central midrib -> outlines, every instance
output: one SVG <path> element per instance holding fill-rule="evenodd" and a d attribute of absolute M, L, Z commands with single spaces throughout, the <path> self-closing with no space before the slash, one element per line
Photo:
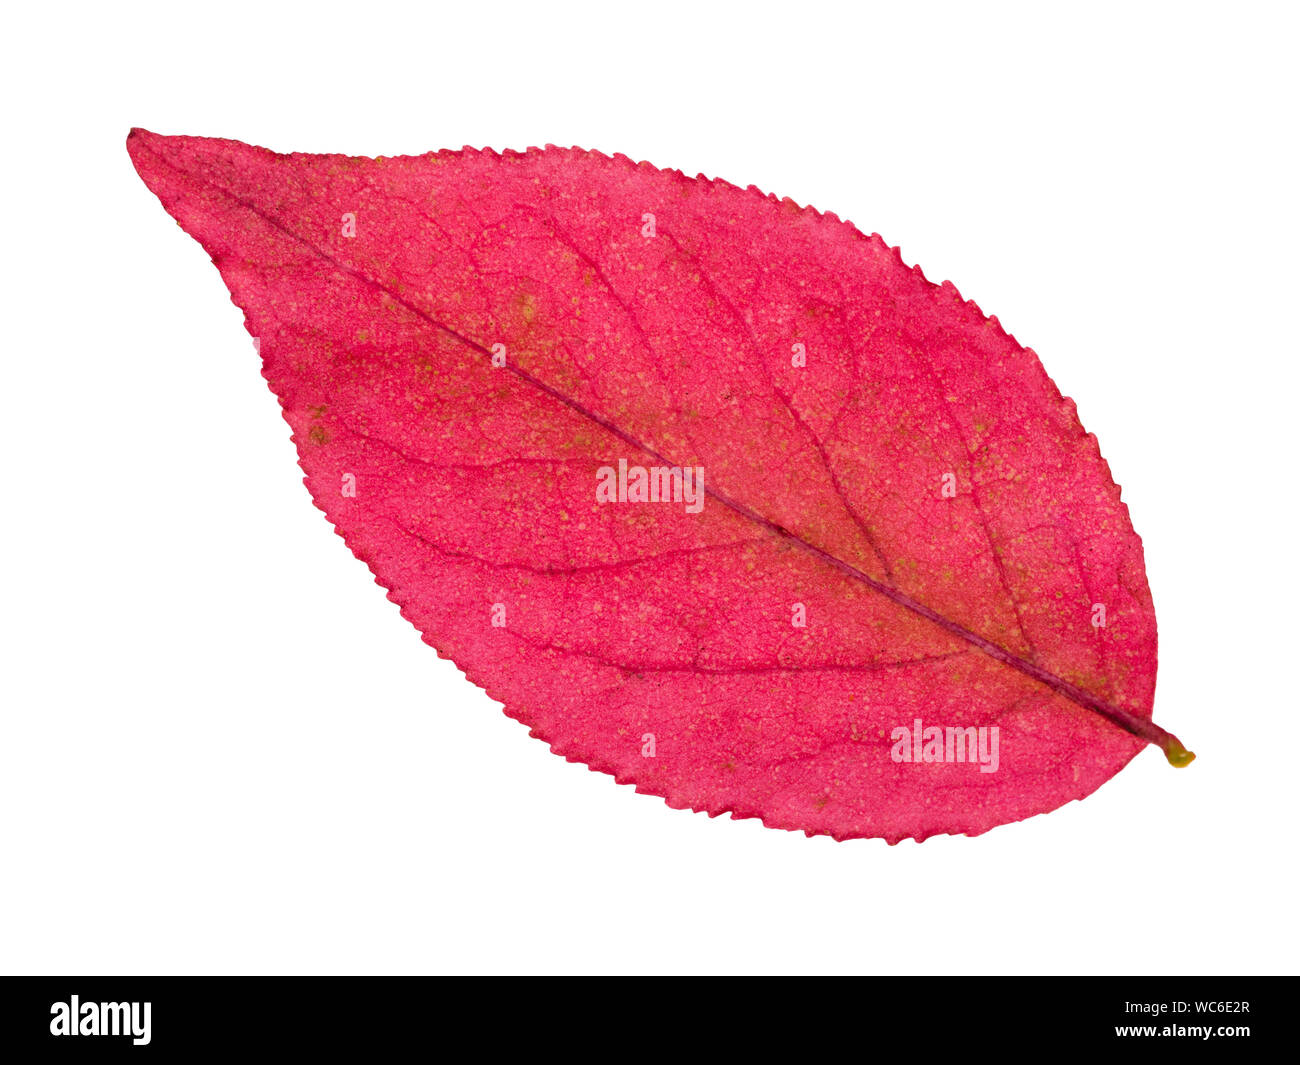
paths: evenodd
<path fill-rule="evenodd" d="M 1051 690 L 1142 739 L 1160 745 L 1169 756 L 1172 745 L 1183 750 L 1177 738 L 1153 722 L 1114 705 L 998 645 L 904 593 L 824 550 L 715 488 L 704 487 L 705 494 L 737 514 L 786 539 L 852 579 L 857 580 L 898 605 L 913 612 L 973 646 L 990 657 L 1047 686 Z M 224 186 L 205 178 L 203 182 L 312 252 L 334 268 L 378 290 L 434 328 L 490 360 L 493 354 L 488 348 L 439 321 L 380 282 L 331 256 L 327 251 L 290 230 L 282 222 Z M 623 442 L 671 467 L 677 463 L 632 435 L 612 421 L 520 367 L 508 362 L 504 369 L 609 432 Z M 199 180 L 170 162 L 144 144 L 143 149 L 168 168 L 193 180 Z"/>

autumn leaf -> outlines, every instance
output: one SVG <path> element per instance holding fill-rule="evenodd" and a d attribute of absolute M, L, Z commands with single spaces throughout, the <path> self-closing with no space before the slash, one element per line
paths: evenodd
<path fill-rule="evenodd" d="M 313 500 L 425 639 L 556 752 L 681 807 L 844 839 L 982 832 L 1088 795 L 1152 742 L 1180 765 L 1193 756 L 1152 720 L 1157 632 L 1140 543 L 1099 449 L 1032 353 L 947 283 L 936 287 L 878 237 L 787 199 L 583 150 L 465 151 L 380 159 L 274 153 L 231 141 L 131 131 L 127 147 L 141 177 L 217 265 L 260 348 L 264 375 L 283 406 Z"/>

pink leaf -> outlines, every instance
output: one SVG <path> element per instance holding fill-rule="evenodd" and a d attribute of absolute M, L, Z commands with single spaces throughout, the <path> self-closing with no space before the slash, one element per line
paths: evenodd
<path fill-rule="evenodd" d="M 976 834 L 1086 796 L 1153 741 L 1178 765 L 1192 756 L 1151 719 L 1157 631 L 1138 538 L 1099 450 L 1034 356 L 947 284 L 935 287 L 880 240 L 834 218 L 758 192 L 583 150 L 462 151 L 382 159 L 276 153 L 230 141 L 134 132 L 127 145 L 140 176 L 217 264 L 260 347 L 265 376 L 284 408 L 313 499 L 423 637 L 557 752 L 682 807 L 840 838 Z"/>

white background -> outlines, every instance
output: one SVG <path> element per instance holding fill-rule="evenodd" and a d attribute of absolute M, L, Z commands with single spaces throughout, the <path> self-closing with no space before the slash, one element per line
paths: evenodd
<path fill-rule="evenodd" d="M 1296 21 L 1282 5 L 1023 7 L 761 4 L 283 5 L 32 5 L 7 12 L 4 96 L 3 715 L 0 725 L 0 968 L 12 972 L 1296 972 L 1296 797 L 1300 755 L 1295 688 Z M 419 640 L 307 498 L 286 427 L 218 273 L 133 173 L 123 142 L 131 125 L 299 150 L 391 155 L 462 146 L 582 145 L 775 191 L 877 230 L 936 281 L 948 278 L 1035 351 L 1101 442 L 1145 544 L 1162 639 L 1156 718 L 1201 755 L 1177 772 L 1151 747 L 1087 801 L 975 838 L 841 844 L 678 811 L 553 755 Z"/>

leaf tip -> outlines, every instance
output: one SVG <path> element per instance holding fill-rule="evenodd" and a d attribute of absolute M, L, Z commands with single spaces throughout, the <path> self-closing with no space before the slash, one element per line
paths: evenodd
<path fill-rule="evenodd" d="M 140 151 L 158 139 L 157 135 L 148 130 L 138 127 L 132 127 L 129 131 L 126 140 L 126 148 L 133 161 L 137 160 Z"/>

